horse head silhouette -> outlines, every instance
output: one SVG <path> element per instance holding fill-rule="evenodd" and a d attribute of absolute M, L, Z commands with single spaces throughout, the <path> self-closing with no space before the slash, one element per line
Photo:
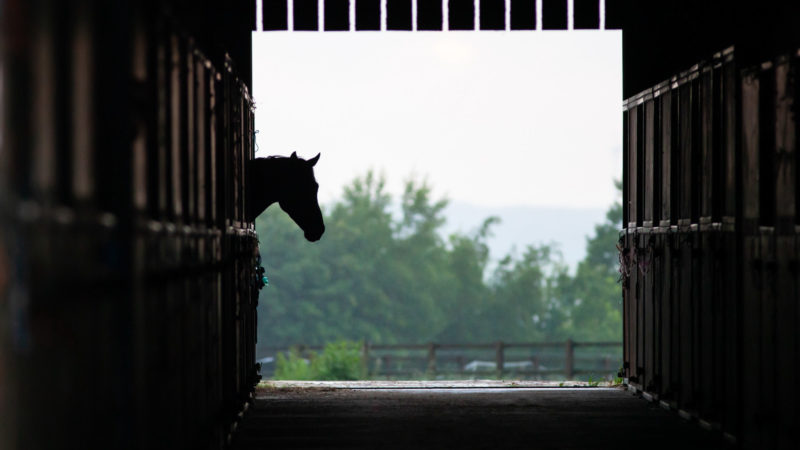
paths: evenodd
<path fill-rule="evenodd" d="M 320 153 L 308 160 L 300 159 L 294 151 L 290 157 L 272 156 L 265 158 L 257 158 L 247 162 L 247 220 L 252 221 L 269 206 L 276 202 L 294 221 L 304 232 L 305 239 L 312 242 L 320 239 L 325 229 L 317 197 L 318 185 L 314 177 L 313 168 L 320 158 Z"/>

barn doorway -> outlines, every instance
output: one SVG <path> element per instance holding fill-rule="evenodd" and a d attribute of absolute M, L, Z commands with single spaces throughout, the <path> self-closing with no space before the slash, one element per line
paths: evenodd
<path fill-rule="evenodd" d="M 381 2 L 379 30 L 358 33 L 359 2 L 348 2 L 348 27 L 342 32 L 300 32 L 303 28 L 337 31 L 336 2 L 317 2 L 319 13 L 310 19 L 286 8 L 286 31 L 255 32 L 253 36 L 254 94 L 256 105 L 256 157 L 295 152 L 305 157 L 323 153 L 316 170 L 328 231 L 322 242 L 308 245 L 278 207 L 270 208 L 257 220 L 262 256 L 271 283 L 260 297 L 257 355 L 266 379 L 436 380 L 447 385 L 457 380 L 511 379 L 559 384 L 566 379 L 587 383 L 612 382 L 621 364 L 621 296 L 617 281 L 615 242 L 621 219 L 616 182 L 621 176 L 621 31 L 576 29 L 573 2 L 566 2 L 565 31 L 548 31 L 542 2 L 535 2 L 529 30 L 514 30 L 514 6 L 504 1 L 503 28 L 489 31 L 480 18 L 494 2 L 473 2 L 473 24 L 456 23 L 449 9 L 460 2 L 444 2 L 440 33 L 426 31 L 418 2 L 411 2 L 411 31 L 391 31 L 391 2 Z M 275 28 L 275 15 L 263 10 L 261 30 Z"/>

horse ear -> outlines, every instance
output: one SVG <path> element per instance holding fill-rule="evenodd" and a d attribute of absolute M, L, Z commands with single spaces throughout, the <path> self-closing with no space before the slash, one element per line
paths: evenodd
<path fill-rule="evenodd" d="M 298 159 L 296 152 L 296 151 L 292 153 L 290 157 L 292 159 Z"/>
<path fill-rule="evenodd" d="M 308 161 L 308 162 L 311 167 L 315 166 L 318 161 L 320 157 L 320 153 L 318 153 L 315 157 L 309 160 Z"/>

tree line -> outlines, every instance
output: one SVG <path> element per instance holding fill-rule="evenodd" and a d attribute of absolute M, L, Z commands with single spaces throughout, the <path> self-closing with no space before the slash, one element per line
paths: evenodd
<path fill-rule="evenodd" d="M 519 253 L 505 254 L 489 273 L 489 239 L 499 218 L 488 216 L 474 232 L 441 236 L 447 199 L 434 197 L 429 182 L 409 179 L 396 207 L 386 188 L 385 178 L 370 171 L 345 187 L 341 199 L 323 210 L 327 231 L 320 242 L 308 244 L 297 226 L 275 205 L 256 220 L 263 263 L 271 284 L 260 292 L 258 316 L 258 345 L 319 344 L 341 340 L 367 340 L 380 344 L 429 342 L 560 341 L 569 338 L 584 341 L 620 341 L 622 330 L 621 297 L 616 246 L 621 219 L 621 206 L 618 201 L 609 208 L 604 222 L 595 226 L 594 232 L 587 240 L 587 253 L 572 275 L 553 244 L 531 244 Z"/>

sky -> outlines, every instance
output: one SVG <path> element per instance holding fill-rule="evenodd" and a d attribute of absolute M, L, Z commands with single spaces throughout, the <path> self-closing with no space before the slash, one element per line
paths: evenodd
<path fill-rule="evenodd" d="M 437 195 L 480 206 L 540 206 L 572 208 L 606 208 L 615 198 L 613 179 L 621 177 L 621 33 L 617 31 L 530 31 L 496 32 L 452 31 L 448 32 L 258 32 L 253 35 L 254 72 L 253 93 L 256 102 L 257 157 L 295 152 L 303 158 L 323 154 L 316 168 L 321 203 L 329 203 L 339 197 L 344 185 L 371 168 L 386 175 L 390 192 L 398 195 L 406 178 L 429 179 Z"/>

